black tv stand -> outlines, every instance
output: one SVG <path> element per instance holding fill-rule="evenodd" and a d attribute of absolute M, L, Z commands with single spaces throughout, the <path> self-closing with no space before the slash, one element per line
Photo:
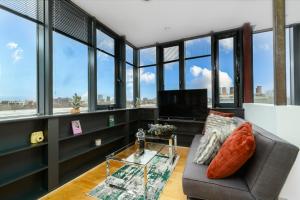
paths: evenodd
<path fill-rule="evenodd" d="M 159 123 L 160 122 L 165 122 L 165 123 L 169 122 L 186 123 L 205 123 L 205 121 L 201 120 L 191 119 L 175 118 L 158 118 Z"/>

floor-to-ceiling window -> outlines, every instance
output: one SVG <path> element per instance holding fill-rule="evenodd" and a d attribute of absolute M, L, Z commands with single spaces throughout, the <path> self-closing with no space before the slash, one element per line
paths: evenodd
<path fill-rule="evenodd" d="M 157 98 L 156 76 L 157 75 L 156 70 L 156 47 L 153 47 L 149 48 L 139 49 L 139 58 L 140 62 L 139 69 L 139 82 L 140 94 L 140 98 L 139 100 L 142 107 L 151 107 L 156 106 Z"/>
<path fill-rule="evenodd" d="M 130 108 L 134 107 L 134 101 L 135 103 L 134 94 L 134 76 L 133 78 L 134 70 L 134 49 L 130 46 L 127 43 L 126 45 L 126 83 L 126 107 Z"/>
<path fill-rule="evenodd" d="M 255 103 L 259 103 L 274 104 L 274 73 L 273 50 L 273 31 L 265 31 L 263 32 L 258 32 L 253 34 L 253 78 L 254 100 Z M 291 70 L 290 59 L 290 30 L 288 27 L 286 30 L 286 86 L 287 104 L 291 104 L 290 95 L 291 91 L 290 84 Z"/>
<path fill-rule="evenodd" d="M 6 11 L 0 8 L 0 84 L 0 117 L 7 117 L 13 115 L 28 115 L 37 113 L 37 34 L 37 23 Z"/>
<path fill-rule="evenodd" d="M 233 104 L 234 102 L 235 90 L 235 84 L 234 82 L 235 78 L 235 74 L 234 70 L 235 66 L 234 45 L 234 38 L 232 37 L 222 39 L 218 40 L 218 72 L 219 102 L 221 104 Z"/>
<path fill-rule="evenodd" d="M 272 30 L 267 32 L 262 32 L 253 34 L 253 75 L 254 103 L 267 103 L 271 104 L 274 103 L 274 75 L 273 52 L 273 34 Z"/>
<path fill-rule="evenodd" d="M 184 72 L 185 76 L 185 89 L 207 89 L 208 99 L 208 105 L 211 106 L 212 104 L 212 78 L 211 55 L 211 37 L 210 36 L 206 37 L 200 38 L 184 41 L 185 51 L 185 68 Z"/>
<path fill-rule="evenodd" d="M 104 106 L 114 105 L 115 103 L 115 39 L 111 37 L 107 34 L 100 30 L 97 30 L 97 105 Z"/>
<path fill-rule="evenodd" d="M 69 112 L 72 107 L 72 99 L 75 94 L 81 97 L 81 111 L 86 111 L 88 108 L 88 47 L 82 43 L 56 32 L 54 32 L 53 37 L 53 112 L 56 113 L 65 112 Z"/>

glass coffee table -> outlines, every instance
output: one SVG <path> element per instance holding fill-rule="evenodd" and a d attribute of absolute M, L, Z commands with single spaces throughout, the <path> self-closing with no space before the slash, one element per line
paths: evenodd
<path fill-rule="evenodd" d="M 166 167 L 171 167 L 174 163 L 172 147 L 168 145 L 164 144 L 150 142 L 146 142 L 143 154 L 139 155 L 139 149 L 137 144 L 130 144 L 110 154 L 106 158 L 106 184 L 110 187 L 126 191 L 130 194 L 135 195 L 139 195 L 142 193 L 147 200 L 147 187 L 149 187 L 148 178 L 148 172 L 149 164 L 153 159 L 156 155 L 162 156 L 168 158 L 168 163 L 166 163 Z M 118 175 L 118 177 L 114 176 L 114 173 L 123 167 L 133 166 L 141 170 L 143 175 L 133 172 L 127 173 L 129 174 Z"/>
<path fill-rule="evenodd" d="M 153 142 L 160 141 L 164 141 L 164 143 L 168 144 L 170 148 L 169 149 L 170 152 L 169 152 L 173 159 L 175 160 L 177 153 L 176 151 L 177 147 L 177 136 L 175 133 L 167 136 L 156 135 L 152 134 L 146 134 L 145 136 L 145 140 L 148 141 Z"/>

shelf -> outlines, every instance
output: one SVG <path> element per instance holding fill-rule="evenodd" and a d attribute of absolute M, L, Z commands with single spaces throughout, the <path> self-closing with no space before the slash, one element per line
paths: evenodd
<path fill-rule="evenodd" d="M 60 141 L 64 141 L 69 139 L 76 138 L 87 135 L 93 133 L 102 131 L 117 127 L 122 126 L 127 124 L 124 122 L 122 122 L 110 127 L 99 128 L 89 131 L 87 131 L 81 134 L 77 135 L 72 135 L 63 137 L 58 140 Z"/>
<path fill-rule="evenodd" d="M 38 166 L 35 169 L 27 170 L 21 173 L 16 174 L 15 173 L 13 177 L 10 177 L 5 179 L 1 179 L 0 182 L 0 187 L 2 187 L 15 182 L 19 180 L 23 179 L 34 174 L 38 173 L 47 169 L 48 167 L 45 165 L 42 164 Z"/>
<path fill-rule="evenodd" d="M 163 122 L 168 122 L 183 123 L 192 123 L 201 124 L 205 123 L 205 121 L 199 120 L 190 120 L 176 119 L 158 119 L 158 121 Z"/>
<path fill-rule="evenodd" d="M 61 158 L 59 162 L 61 163 L 67 161 L 71 159 L 87 153 L 97 149 L 100 148 L 101 148 L 106 145 L 114 142 L 125 138 L 125 136 L 120 136 L 118 137 L 114 137 L 116 138 L 109 139 L 99 146 L 97 146 L 85 147 L 76 152 L 73 153 L 73 154 L 65 156 L 64 158 Z"/>
<path fill-rule="evenodd" d="M 43 142 L 41 143 L 26 145 L 21 146 L 5 150 L 0 151 L 0 157 L 5 156 L 11 154 L 17 153 L 18 152 L 27 150 L 39 147 L 44 146 L 48 144 L 47 142 Z"/>

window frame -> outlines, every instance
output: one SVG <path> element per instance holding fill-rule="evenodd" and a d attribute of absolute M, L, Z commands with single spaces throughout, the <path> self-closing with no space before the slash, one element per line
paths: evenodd
<path fill-rule="evenodd" d="M 137 107 L 136 106 L 136 99 L 138 94 L 137 89 L 137 82 L 138 78 L 137 73 L 138 69 L 137 64 L 137 56 L 138 50 L 130 43 L 131 42 L 125 41 L 125 57 L 124 55 L 125 61 L 125 80 L 125 89 L 126 87 L 125 96 L 124 98 L 126 102 L 126 109 L 127 107 L 127 79 L 126 73 L 127 65 L 128 65 L 132 66 L 133 70 L 133 108 Z M 127 55 L 126 54 L 126 45 L 132 48 L 133 50 L 133 63 L 131 63 L 126 60 Z"/>
<path fill-rule="evenodd" d="M 241 81 L 242 71 L 241 67 L 242 55 L 240 51 L 242 50 L 241 45 L 240 47 L 239 40 L 241 43 L 241 38 L 240 40 L 241 35 L 238 30 L 229 30 L 231 31 L 226 31 L 214 34 L 213 44 L 214 64 L 213 63 L 214 69 L 214 84 L 213 99 L 214 97 L 213 103 L 213 107 L 216 108 L 238 108 L 242 106 L 242 95 L 243 87 L 240 81 Z M 219 94 L 220 90 L 219 83 L 219 41 L 223 39 L 229 38 L 233 37 L 233 58 L 234 70 L 233 68 L 234 74 L 233 78 L 234 77 L 233 81 L 234 87 L 234 102 L 232 103 L 221 103 Z"/>
<path fill-rule="evenodd" d="M 159 73 L 160 75 L 159 71 L 160 67 L 159 66 L 159 47 L 156 45 L 149 45 L 151 46 L 147 46 L 139 48 L 136 52 L 137 54 L 137 94 L 136 98 L 140 98 L 139 99 L 141 102 L 140 90 L 141 92 L 140 79 L 140 68 L 155 67 L 156 75 L 156 81 L 155 79 L 156 85 L 156 103 L 155 107 L 157 107 L 158 103 L 158 99 L 159 85 Z M 148 48 L 155 48 L 156 55 L 155 56 L 155 62 L 154 64 L 144 65 L 140 65 L 140 51 Z M 142 104 L 139 106 L 143 107 Z"/>
<path fill-rule="evenodd" d="M 178 62 L 179 69 L 178 67 L 179 72 L 178 83 L 179 83 L 178 88 L 178 90 L 180 90 L 184 88 L 184 77 L 182 76 L 184 72 L 183 73 L 182 67 L 183 69 L 182 58 L 182 50 L 183 52 L 182 46 L 182 42 L 169 42 L 171 43 L 166 43 L 159 46 L 160 51 L 159 54 L 160 60 L 159 64 L 160 62 L 158 69 L 159 67 L 159 79 L 161 84 L 159 88 L 160 88 L 161 91 L 164 91 L 165 89 L 164 70 L 164 65 L 166 64 Z M 176 47 L 174 46 L 178 46 L 178 59 L 168 60 L 169 61 L 164 61 L 164 49 L 171 47 Z"/>
<path fill-rule="evenodd" d="M 95 51 L 96 56 L 95 63 L 95 72 L 96 76 L 95 83 L 96 103 L 95 101 L 96 106 L 96 110 L 113 109 L 117 107 L 118 107 L 118 101 L 119 97 L 117 94 L 118 87 L 117 82 L 119 76 L 118 69 L 118 55 L 119 57 L 118 50 L 117 46 L 118 47 L 117 43 L 118 41 L 118 37 L 110 31 L 105 28 L 99 24 L 96 25 L 95 46 Z M 106 104 L 100 105 L 97 103 L 98 91 L 97 93 L 98 87 L 97 89 L 98 78 L 97 74 L 98 68 L 97 56 L 98 52 L 101 52 L 105 54 L 114 58 L 114 83 L 114 87 L 113 85 L 114 91 L 114 104 Z M 97 47 L 97 30 L 101 31 L 102 32 L 107 35 L 113 39 L 114 39 L 114 55 L 101 49 Z"/>
<path fill-rule="evenodd" d="M 194 60 L 204 58 L 209 58 L 210 56 L 211 64 L 211 102 L 212 100 L 211 105 L 209 103 L 209 106 L 213 106 L 214 104 L 214 87 L 213 89 L 214 83 L 214 75 L 213 58 L 213 35 L 209 34 L 205 35 L 184 40 L 183 42 L 184 46 L 184 80 L 184 85 L 186 90 L 186 77 L 185 70 L 187 66 L 186 65 L 186 61 L 190 60 Z M 206 38 L 209 37 L 210 37 L 210 43 L 211 41 L 210 48 L 210 54 L 202 54 L 202 55 L 186 57 L 186 42 L 189 41 L 199 39 Z"/>

